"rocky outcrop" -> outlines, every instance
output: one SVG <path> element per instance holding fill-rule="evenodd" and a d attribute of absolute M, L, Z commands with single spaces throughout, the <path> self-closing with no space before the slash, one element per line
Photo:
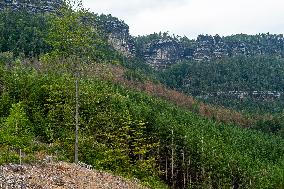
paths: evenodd
<path fill-rule="evenodd" d="M 55 11 L 63 5 L 63 1 L 61 0 L 5 0 L 0 2 L 0 10 L 8 9 L 15 10 L 19 10 L 24 9 L 28 11 L 29 12 L 37 13 L 40 12 L 53 12 Z"/>
<path fill-rule="evenodd" d="M 143 53 L 143 57 L 147 63 L 153 67 L 155 69 L 162 69 L 167 67 L 173 64 L 182 58 L 183 54 L 183 50 L 181 45 L 180 45 L 178 41 L 168 38 L 170 39 L 159 39 L 151 42 L 145 45 L 145 48 Z"/>
<path fill-rule="evenodd" d="M 196 42 L 197 46 L 195 50 L 194 49 L 193 59 L 199 61 L 206 60 L 210 60 L 214 58 L 222 58 L 228 56 L 228 51 L 227 47 L 228 47 L 223 41 L 221 37 L 219 35 L 213 36 L 215 37 L 211 36 L 205 35 L 207 36 L 201 35 L 200 34 L 197 38 Z"/>
<path fill-rule="evenodd" d="M 108 41 L 110 45 L 112 45 L 114 49 L 120 52 L 125 56 L 129 58 L 134 56 L 135 54 L 135 50 L 132 40 L 131 42 L 131 37 L 128 32 L 129 31 L 124 30 L 120 30 L 122 31 L 111 32 L 108 37 Z"/>
<path fill-rule="evenodd" d="M 209 98 L 217 98 L 236 99 L 240 100 L 245 99 L 252 99 L 256 100 L 261 101 L 280 100 L 283 96 L 283 92 L 279 91 L 219 91 L 217 92 L 204 94 L 202 95 L 196 96 L 196 98 L 203 100 L 205 100 Z"/>
<path fill-rule="evenodd" d="M 116 50 L 125 56 L 129 58 L 135 56 L 136 52 L 134 45 L 133 37 L 129 34 L 129 26 L 122 21 L 110 15 L 97 15 L 96 20 L 96 25 L 106 33 L 109 44 Z"/>
<path fill-rule="evenodd" d="M 139 57 L 152 67 L 156 69 L 164 69 L 182 60 L 209 61 L 226 57 L 245 56 L 270 55 L 275 56 L 284 57 L 284 40 L 283 35 L 275 35 L 267 34 L 251 35 L 241 34 L 224 37 L 220 37 L 219 35 L 212 36 L 208 35 L 200 35 L 194 40 L 190 40 L 185 37 L 184 38 L 171 36 L 166 33 L 153 34 L 146 36 L 142 36 L 134 37 L 129 34 L 129 26 L 122 21 L 110 15 L 96 15 L 94 23 L 96 27 L 100 28 L 103 32 L 109 43 L 114 49 L 126 57 Z M 34 13 L 41 12 L 50 12 L 55 11 L 63 4 L 63 0 L 4 0 L 0 2 L 0 10 L 3 10 L 7 8 L 14 10 L 24 9 Z"/>
<path fill-rule="evenodd" d="M 183 39 L 169 36 L 165 39 L 165 35 L 158 35 L 153 39 L 152 35 L 140 37 L 138 49 L 142 47 L 138 56 L 143 58 L 148 64 L 157 69 L 165 68 L 180 61 L 185 59 L 199 61 L 208 61 L 228 57 L 244 56 L 251 57 L 249 56 L 267 55 L 284 57 L 284 40 L 283 35 L 274 35 L 268 34 L 250 35 L 241 34 L 225 37 L 221 37 L 218 35 L 213 36 L 207 35 L 199 35 L 196 40 L 189 40 L 185 43 Z"/>
<path fill-rule="evenodd" d="M 284 57 L 284 40 L 283 35 L 274 35 L 267 33 L 269 34 L 248 35 L 244 34 L 240 34 L 231 36 L 221 37 L 217 35 L 216 36 L 204 35 L 199 35 L 196 41 L 197 45 L 192 59 L 199 61 L 210 60 L 218 58 L 229 57 L 244 56 L 251 57 L 249 56 L 267 55 L 271 55 L 275 56 Z"/>

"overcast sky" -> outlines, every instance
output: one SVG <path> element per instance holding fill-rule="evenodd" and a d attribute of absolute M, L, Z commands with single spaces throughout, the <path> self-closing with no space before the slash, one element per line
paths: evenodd
<path fill-rule="evenodd" d="M 161 31 L 168 31 L 172 34 L 194 38 L 199 34 L 224 35 L 228 35 L 240 33 L 254 34 L 267 32 L 279 34 L 284 33 L 284 0 L 83 0 L 84 6 L 93 12 L 98 13 L 110 14 L 124 21 L 129 25 L 131 34 L 135 36 L 149 34 Z"/>

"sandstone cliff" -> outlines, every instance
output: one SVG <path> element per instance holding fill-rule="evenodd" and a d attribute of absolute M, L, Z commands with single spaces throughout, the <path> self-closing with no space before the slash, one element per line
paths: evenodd
<path fill-rule="evenodd" d="M 0 10 L 3 10 L 9 8 L 13 10 L 17 10 L 24 9 L 30 12 L 38 13 L 39 12 L 52 12 L 57 10 L 63 3 L 63 1 L 61 0 L 5 0 L 0 2 Z"/>

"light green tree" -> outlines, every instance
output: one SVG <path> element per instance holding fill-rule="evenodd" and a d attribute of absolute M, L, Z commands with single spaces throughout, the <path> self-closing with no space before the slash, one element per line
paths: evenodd
<path fill-rule="evenodd" d="M 24 110 L 23 106 L 21 102 L 20 102 L 16 104 L 13 104 L 10 110 L 10 114 L 7 118 L 5 123 L 6 127 L 6 131 L 13 135 L 18 135 L 16 136 L 23 135 L 24 135 L 30 132 L 29 127 L 29 121 L 27 116 Z"/>
<path fill-rule="evenodd" d="M 25 147 L 31 140 L 33 135 L 33 131 L 30 122 L 26 113 L 24 109 L 22 101 L 18 103 L 12 105 L 9 116 L 7 117 L 3 125 L 3 128 L 0 128 L 0 130 L 2 129 L 2 137 L 0 141 L 6 144 L 19 148 Z"/>
<path fill-rule="evenodd" d="M 48 34 L 46 40 L 48 44 L 52 46 L 53 52 L 57 54 L 66 58 L 74 56 L 82 58 L 87 56 L 91 56 L 95 50 L 95 46 L 98 42 L 98 39 L 96 31 L 89 21 L 92 15 L 87 12 L 82 6 L 81 1 L 77 0 L 65 0 L 65 4 L 61 9 L 59 14 L 55 13 L 50 15 L 49 24 L 49 29 Z"/>
<path fill-rule="evenodd" d="M 78 163 L 78 141 L 79 119 L 79 63 L 91 57 L 95 50 L 95 44 L 98 42 L 96 38 L 96 33 L 94 29 L 88 21 L 91 15 L 84 9 L 80 0 L 65 0 L 65 3 L 60 12 L 52 14 L 50 20 L 50 25 L 48 35 L 46 39 L 47 43 L 52 46 L 53 50 L 53 54 L 62 58 L 71 58 L 73 64 L 75 62 L 76 88 L 76 108 L 75 123 L 76 127 L 75 132 L 75 145 L 74 149 L 75 153 L 74 157 L 75 163 Z"/>

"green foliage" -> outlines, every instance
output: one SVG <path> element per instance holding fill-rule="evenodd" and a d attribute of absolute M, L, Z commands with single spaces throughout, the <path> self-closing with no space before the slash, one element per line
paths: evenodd
<path fill-rule="evenodd" d="M 6 127 L 6 129 L 4 129 L 12 135 L 19 135 L 19 136 L 28 134 L 33 131 L 30 131 L 28 125 L 29 125 L 29 121 L 23 107 L 22 103 L 18 103 L 16 104 L 12 104 L 12 108 L 10 110 L 10 114 L 7 118 L 5 123 Z"/>
<path fill-rule="evenodd" d="M 284 138 L 284 116 L 280 114 L 276 116 L 263 119 L 258 121 L 258 122 L 255 127 L 257 129 L 262 131 L 266 133 L 276 134 Z"/>
<path fill-rule="evenodd" d="M 16 11 L 10 10 L 8 9 L 0 12 L 0 52 L 9 52 L 13 53 L 15 57 L 22 55 L 29 57 L 37 57 L 43 54 L 49 53 L 53 55 L 67 56 L 76 54 L 78 56 L 86 58 L 84 59 L 115 61 L 119 60 L 119 54 L 107 44 L 107 38 L 104 32 L 100 31 L 102 23 L 97 20 L 97 15 L 88 12 L 80 7 L 80 2 L 70 1 L 66 1 L 60 12 L 62 13 L 48 13 L 50 14 L 32 13 L 23 9 Z M 76 11 L 72 10 L 73 6 L 77 6 Z"/>
<path fill-rule="evenodd" d="M 209 120 L 143 93 L 131 91 L 126 88 L 83 75 L 80 83 L 80 108 L 79 159 L 97 168 L 139 178 L 147 185 L 154 188 L 167 188 L 156 179 L 159 177 L 176 188 L 283 188 L 283 168 L 284 142 L 282 138 Z M 130 80 L 145 81 L 143 74 L 154 74 L 150 77 L 155 77 L 154 72 L 139 59 L 125 60 L 105 44 L 110 22 L 118 20 L 108 15 L 94 15 L 80 8 L 72 11 L 69 1 L 59 14 L 52 14 L 48 16 L 24 13 L 1 12 L 0 17 L 1 46 L 0 67 L 0 163 L 19 162 L 19 148 L 26 154 L 23 161 L 28 162 L 36 159 L 38 154 L 51 154 L 64 161 L 73 161 L 75 89 L 74 66 L 76 65 L 85 71 L 93 65 L 83 65 L 79 60 L 100 59 L 104 61 L 123 62 L 124 66 L 133 69 L 124 74 Z M 239 57 L 210 62 L 183 62 L 159 74 L 158 78 L 167 85 L 198 96 L 222 90 L 282 90 L 283 82 L 283 59 L 262 56 L 249 58 Z M 283 135 L 283 115 L 258 123 L 259 130 Z M 246 106 L 232 99 L 217 98 L 217 100 L 207 99 L 205 101 L 236 108 L 240 107 L 247 111 L 255 109 L 256 103 L 250 99 L 244 100 Z M 135 38 L 138 49 L 148 41 L 162 39 L 174 38 L 165 33 L 159 33 L 143 38 Z M 281 112 L 282 102 L 280 98 L 279 103 L 261 102 L 268 112 Z M 13 57 L 23 53 L 27 56 L 36 56 L 45 53 L 40 60 L 32 63 Z M 190 52 L 196 42 L 184 38 L 178 38 Z M 228 41 L 252 40 L 249 36 L 234 36 Z M 124 28 L 129 29 L 124 23 L 120 22 Z M 171 175 L 171 164 L 175 175 Z M 261 107 L 257 111 L 262 112 L 265 109 Z M 96 24 L 90 21 L 96 19 Z"/>
<path fill-rule="evenodd" d="M 190 187 L 197 188 L 225 188 L 232 187 L 232 183 L 243 188 L 282 188 L 283 179 L 282 169 L 283 165 L 284 143 L 283 139 L 258 132 L 218 123 L 206 119 L 153 97 L 102 81 L 86 77 L 80 81 L 80 110 L 79 159 L 97 168 L 112 171 L 129 176 L 135 176 L 144 181 L 160 187 L 153 179 L 159 176 L 169 184 L 175 183 L 177 188 L 183 186 L 183 175 L 187 174 L 186 184 Z M 1 98 L 11 107 L 11 111 L 2 110 L 6 116 L 1 118 L 1 151 L 0 162 L 17 161 L 17 150 L 9 156 L 8 149 L 14 146 L 18 149 L 22 148 L 28 154 L 36 154 L 42 151 L 59 156 L 61 159 L 73 161 L 74 128 L 74 96 L 75 90 L 74 86 L 75 78 L 62 67 L 52 68 L 48 67 L 43 70 L 37 71 L 17 65 L 8 70 L 4 70 L 5 74 L 5 93 L 1 93 Z M 22 135 L 11 136 L 8 132 L 18 132 L 13 125 L 21 125 Z M 173 149 L 174 163 L 174 180 L 171 180 L 171 153 Z M 7 125 L 13 129 L 9 130 L 4 129 Z M 35 141 L 31 140 L 32 136 L 36 136 Z M 44 146 L 52 146 L 51 150 Z M 19 102 L 13 102 L 15 98 Z"/>
<path fill-rule="evenodd" d="M 1 139 L 0 143 L 3 144 L 10 145 L 14 147 L 21 148 L 30 144 L 31 138 L 32 134 L 33 136 L 33 131 L 28 118 L 26 114 L 22 103 L 20 102 L 16 104 L 12 104 L 9 115 L 4 122 L 0 130 Z"/>
<path fill-rule="evenodd" d="M 77 9 L 75 10 L 72 9 L 73 4 L 68 3 L 61 8 L 60 15 L 56 13 L 50 15 L 49 21 L 49 25 L 48 34 L 46 40 L 47 43 L 52 46 L 54 52 L 61 56 L 65 57 L 74 56 L 88 58 L 94 58 L 94 53 L 96 49 L 96 46 L 100 45 L 101 41 L 100 41 L 96 32 L 95 28 L 91 26 L 90 22 L 88 22 L 88 18 L 92 20 L 91 14 L 87 14 L 87 12 L 80 6 L 76 2 Z"/>
<path fill-rule="evenodd" d="M 2 52 L 4 53 L 0 53 L 0 66 L 11 66 L 14 60 L 14 56 L 12 52 Z"/>
<path fill-rule="evenodd" d="M 157 146 L 154 139 L 153 141 L 150 136 L 146 134 L 145 124 L 142 120 L 134 118 L 132 114 L 128 110 L 128 98 L 123 95 L 118 94 L 110 87 L 105 83 L 95 83 L 85 80 L 80 83 L 81 98 L 82 102 L 80 106 L 81 123 L 80 128 L 83 132 L 80 135 L 80 159 L 99 168 L 125 174 L 134 175 L 140 178 L 144 178 L 148 175 L 155 175 L 155 158 L 150 154 Z M 51 68 L 55 71 L 41 72 L 37 73 L 32 69 L 30 70 L 20 66 L 16 66 L 11 69 L 5 71 L 8 78 L 5 81 L 6 92 L 1 94 L 1 99 L 8 105 L 15 99 L 23 100 L 22 102 L 12 106 L 11 113 L 6 113 L 4 106 L 2 112 L 9 115 L 4 125 L 9 125 L 10 130 L 2 128 L 1 137 L 3 144 L 20 148 L 26 146 L 32 147 L 31 140 L 31 136 L 36 136 L 36 140 L 41 143 L 58 144 L 62 147 L 60 155 L 73 160 L 73 150 L 74 136 L 73 132 L 74 124 L 74 106 L 75 78 L 68 74 L 63 74 L 59 69 L 65 69 L 65 67 Z M 18 145 L 14 138 L 20 141 L 24 140 L 21 135 L 26 136 L 25 143 Z M 15 124 L 20 126 L 13 130 Z M 5 155 L 2 157 L 8 160 Z M 138 146 L 142 147 L 138 151 Z"/>
<path fill-rule="evenodd" d="M 49 52 L 50 47 L 43 39 L 47 32 L 47 26 L 46 17 L 40 14 L 31 14 L 25 11 L 4 10 L 0 12 L 0 52 L 5 52 L 9 51 L 15 53 L 13 54 L 17 56 L 22 53 L 28 56 L 37 56 L 42 53 Z"/>
<path fill-rule="evenodd" d="M 140 72 L 139 74 L 139 71 L 127 70 L 126 72 L 125 70 L 124 77 L 128 80 L 142 82 L 144 82 L 146 79 L 145 75 L 144 75 Z"/>
<path fill-rule="evenodd" d="M 170 87 L 178 89 L 186 93 L 194 96 L 205 102 L 220 105 L 241 111 L 245 111 L 251 113 L 282 113 L 283 101 L 284 62 L 281 58 L 265 56 L 251 57 L 241 57 L 230 58 L 206 62 L 183 62 L 173 66 L 165 71 L 157 74 L 161 81 Z M 275 93 L 275 96 L 272 95 L 269 96 L 268 93 Z M 276 96 L 279 93 L 283 94 L 279 97 Z M 241 93 L 246 93 L 243 97 Z M 254 94 L 255 91 L 260 94 Z"/>

